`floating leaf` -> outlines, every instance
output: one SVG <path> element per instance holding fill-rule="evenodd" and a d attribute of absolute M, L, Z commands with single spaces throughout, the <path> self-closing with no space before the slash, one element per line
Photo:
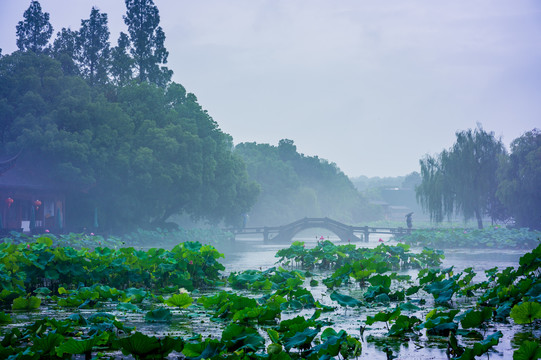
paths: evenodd
<path fill-rule="evenodd" d="M 353 307 L 358 307 L 362 305 L 362 302 L 350 296 L 338 293 L 339 292 L 334 291 L 330 296 L 331 300 L 338 302 L 341 306 L 348 307 L 346 306 Z"/>
<path fill-rule="evenodd" d="M 179 294 L 175 294 L 173 295 L 164 302 L 169 306 L 173 306 L 181 308 L 185 308 L 191 305 L 194 299 L 190 297 L 189 294 L 185 293 L 181 293 Z"/>
<path fill-rule="evenodd" d="M 534 360 L 541 359 L 541 346 L 538 342 L 525 340 L 521 345 L 520 348 L 514 351 L 513 356 L 513 360 Z"/>
<path fill-rule="evenodd" d="M 511 310 L 510 316 L 516 324 L 528 324 L 532 322 L 537 319 L 541 319 L 541 304 L 536 302 L 524 302 L 514 306 Z"/>
<path fill-rule="evenodd" d="M 0 324 L 10 324 L 12 321 L 12 319 L 10 315 L 2 311 L 1 313 L 0 311 Z"/>
<path fill-rule="evenodd" d="M 488 307 L 484 307 L 480 310 L 470 310 L 465 313 L 460 323 L 464 329 L 475 328 L 479 327 L 483 323 L 491 318 L 493 313 L 493 309 Z"/>
<path fill-rule="evenodd" d="M 172 314 L 170 310 L 165 308 L 160 308 L 158 309 L 152 310 L 147 312 L 145 316 L 145 320 L 148 322 L 169 322 L 172 318 Z"/>
<path fill-rule="evenodd" d="M 58 347 L 56 350 L 56 354 L 61 357 L 66 353 L 69 354 L 86 354 L 91 352 L 95 346 L 104 345 L 109 339 L 109 335 L 107 332 L 103 332 L 98 336 L 93 336 L 87 339 L 81 340 L 76 340 L 72 338 L 69 339 Z"/>
<path fill-rule="evenodd" d="M 12 309 L 15 310 L 33 310 L 39 308 L 42 300 L 34 296 L 31 296 L 28 298 L 19 297 L 13 300 Z"/>

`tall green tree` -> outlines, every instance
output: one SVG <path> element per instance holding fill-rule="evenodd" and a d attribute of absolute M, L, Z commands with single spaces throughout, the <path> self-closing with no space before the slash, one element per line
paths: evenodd
<path fill-rule="evenodd" d="M 498 176 L 500 182 L 498 188 L 497 195 L 504 205 L 508 208 L 510 213 L 515 220 L 517 225 L 523 227 L 528 227 L 532 229 L 541 229 L 541 130 L 537 129 L 533 129 L 515 140 L 511 144 L 511 151 L 510 156 L 502 159 L 501 165 Z"/>
<path fill-rule="evenodd" d="M 110 53 L 109 32 L 107 18 L 107 14 L 101 12 L 93 6 L 89 19 L 82 20 L 78 36 L 79 53 L 77 59 L 80 65 L 82 71 L 82 75 L 88 80 L 91 85 L 98 83 L 104 84 L 108 79 L 108 70 L 110 63 Z"/>
<path fill-rule="evenodd" d="M 129 38 L 131 43 L 130 51 L 133 58 L 137 72 L 137 76 L 140 82 L 146 81 L 157 85 L 163 87 L 170 81 L 173 72 L 161 64 L 167 64 L 168 52 L 165 47 L 165 35 L 162 29 L 159 25 L 160 19 L 158 8 L 154 4 L 153 0 L 125 0 L 127 10 L 126 14 L 123 18 L 125 23 L 128 27 Z"/>
<path fill-rule="evenodd" d="M 119 37 L 117 46 L 112 48 L 111 53 L 111 64 L 110 73 L 112 77 L 115 84 L 121 86 L 125 85 L 131 81 L 133 77 L 133 72 L 134 62 L 128 52 L 130 42 L 127 34 L 121 32 Z"/>
<path fill-rule="evenodd" d="M 53 28 L 49 21 L 49 13 L 42 11 L 40 3 L 37 1 L 31 1 L 29 8 L 23 13 L 24 20 L 20 21 L 16 27 L 16 32 L 17 38 L 16 42 L 19 50 L 24 51 L 42 52 L 46 47 L 53 32 Z"/>
<path fill-rule="evenodd" d="M 78 35 L 77 31 L 73 31 L 69 28 L 63 28 L 57 35 L 53 43 L 52 54 L 53 58 L 60 62 L 63 70 L 66 75 L 80 75 L 79 67 L 76 65 L 75 59 L 79 50 L 78 42 L 77 41 Z"/>
<path fill-rule="evenodd" d="M 496 200 L 497 180 L 496 175 L 498 167 L 499 158 L 506 153 L 501 140 L 496 139 L 493 133 L 489 133 L 479 127 L 474 130 L 469 130 L 456 133 L 456 142 L 448 151 L 444 151 L 436 158 L 428 156 L 420 161 L 422 182 L 416 189 L 417 196 L 421 204 L 430 214 L 432 219 L 438 222 L 442 221 L 445 216 L 449 217 L 454 214 L 462 214 L 466 221 L 475 217 L 479 228 L 483 228 L 483 217 L 490 214 L 491 206 Z"/>

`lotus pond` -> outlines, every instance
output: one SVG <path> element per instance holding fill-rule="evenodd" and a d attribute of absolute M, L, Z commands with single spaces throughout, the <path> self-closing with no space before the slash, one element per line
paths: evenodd
<path fill-rule="evenodd" d="M 0 245 L 0 339 L 0 358 L 20 359 L 111 358 L 161 359 L 166 358 L 209 359 L 344 359 L 359 358 L 382 359 L 404 358 L 433 359 L 490 357 L 494 358 L 532 359 L 541 358 L 541 245 L 529 250 L 483 251 L 464 251 L 465 259 L 459 250 L 443 252 L 394 242 L 359 244 L 342 244 L 325 240 L 296 241 L 287 247 L 243 240 L 219 249 L 192 240 L 167 249 L 120 247 L 118 243 L 88 248 L 75 241 L 72 245 L 61 243 L 52 234 L 14 242 L 5 239 Z"/>

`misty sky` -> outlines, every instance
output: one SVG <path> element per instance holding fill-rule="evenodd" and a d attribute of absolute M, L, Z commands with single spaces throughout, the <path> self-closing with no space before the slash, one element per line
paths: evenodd
<path fill-rule="evenodd" d="M 525 132 L 541 125 L 541 2 L 536 0 L 470 0 L 448 1 L 413 0 L 372 1 L 352 0 L 154 0 L 159 9 L 169 55 L 168 67 L 174 71 L 173 80 L 182 84 L 197 96 L 200 103 L 218 123 L 223 131 L 233 136 L 235 143 L 250 142 L 277 144 L 281 138 L 294 139 L 298 151 L 307 155 L 315 155 L 336 163 L 348 176 L 398 176 L 419 170 L 419 160 L 427 153 L 433 155 L 452 145 L 455 139 L 455 131 L 475 128 L 477 123 L 501 137 L 506 145 Z M 116 45 L 119 31 L 127 32 L 122 17 L 125 13 L 124 0 L 40 0 L 42 9 L 50 13 L 55 35 L 63 27 L 79 30 L 81 19 L 88 18 L 93 4 L 108 15 L 112 46 Z M 15 28 L 31 1 L 17 0 L 0 0 L 0 47 L 5 55 L 15 50 Z"/>

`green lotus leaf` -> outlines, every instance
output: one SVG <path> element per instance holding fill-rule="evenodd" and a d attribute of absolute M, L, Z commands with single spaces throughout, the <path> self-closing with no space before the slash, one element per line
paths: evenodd
<path fill-rule="evenodd" d="M 37 309 L 40 307 L 41 303 L 41 299 L 38 298 L 34 296 L 31 296 L 27 298 L 19 297 L 13 300 L 12 306 L 12 310 L 32 310 Z"/>
<path fill-rule="evenodd" d="M 147 356 L 156 352 L 160 348 L 159 341 L 156 337 L 147 336 L 139 332 L 135 332 L 134 334 L 128 337 L 119 339 L 115 342 L 120 348 L 123 354 L 128 355 L 132 355 L 138 358 L 143 358 Z"/>
<path fill-rule="evenodd" d="M 338 302 L 341 306 L 348 307 L 346 306 L 353 307 L 358 307 L 362 305 L 362 302 L 350 296 L 338 293 L 339 292 L 334 291 L 330 296 L 331 300 Z"/>
<path fill-rule="evenodd" d="M 532 360 L 541 359 L 541 346 L 538 342 L 525 340 L 521 345 L 520 348 L 514 351 L 513 356 L 513 360 Z"/>
<path fill-rule="evenodd" d="M 10 315 L 2 311 L 0 313 L 0 324 L 10 324 L 12 321 L 12 319 Z"/>
<path fill-rule="evenodd" d="M 41 287 L 34 290 L 34 293 L 41 295 L 46 296 L 52 293 L 52 292 L 49 288 L 45 287 Z"/>
<path fill-rule="evenodd" d="M 283 339 L 284 348 L 288 351 L 292 348 L 298 348 L 302 350 L 310 348 L 311 343 L 316 335 L 319 333 L 319 329 L 306 328 L 303 332 L 298 332 L 291 337 Z"/>
<path fill-rule="evenodd" d="M 477 328 L 487 320 L 491 319 L 493 313 L 493 309 L 488 307 L 484 307 L 478 311 L 473 309 L 466 312 L 460 322 L 462 326 L 462 328 L 466 329 L 473 328 Z"/>
<path fill-rule="evenodd" d="M 33 343 L 31 349 L 35 354 L 39 355 L 39 358 L 48 358 L 55 357 L 50 355 L 55 353 L 55 351 L 62 342 L 65 337 L 53 331 L 40 336 L 36 336 L 32 339 Z"/>
<path fill-rule="evenodd" d="M 404 303 L 400 303 L 399 306 L 401 310 L 406 311 L 416 311 L 420 310 L 420 307 L 410 302 L 406 302 Z"/>
<path fill-rule="evenodd" d="M 541 303 L 533 302 L 524 302 L 514 306 L 511 310 L 510 316 L 516 324 L 528 324 L 532 322 L 537 319 L 541 319 Z"/>
<path fill-rule="evenodd" d="M 394 323 L 387 334 L 387 336 L 393 337 L 394 336 L 400 336 L 405 333 L 413 331 L 414 326 L 421 322 L 421 320 L 414 316 L 410 317 L 403 315 L 399 315 L 396 319 Z"/>
<path fill-rule="evenodd" d="M 150 322 L 167 322 L 171 321 L 172 317 L 172 314 L 170 310 L 165 308 L 161 308 L 153 310 L 147 312 L 145 316 L 145 321 Z"/>
<path fill-rule="evenodd" d="M 186 343 L 183 348 L 182 352 L 186 359 L 191 360 L 213 359 L 225 350 L 225 345 L 221 341 L 213 339 L 207 338 L 204 342 L 190 343 Z"/>
<path fill-rule="evenodd" d="M 88 322 L 96 324 L 96 323 L 111 322 L 115 321 L 117 319 L 116 318 L 113 314 L 109 313 L 102 312 L 98 312 L 93 314 L 88 318 Z"/>
<path fill-rule="evenodd" d="M 395 319 L 399 316 L 401 311 L 399 307 L 398 307 L 391 311 L 389 312 L 385 311 L 381 311 L 373 316 L 367 316 L 366 323 L 367 325 L 371 325 L 375 323 L 376 322 L 388 322 Z"/>
<path fill-rule="evenodd" d="M 119 303 L 117 306 L 117 310 L 131 312 L 139 312 L 141 311 L 139 307 L 137 305 L 129 303 Z"/>
<path fill-rule="evenodd" d="M 486 353 L 493 347 L 498 344 L 499 340 L 503 335 L 500 331 L 498 331 L 486 337 L 486 339 L 481 341 L 474 344 L 473 348 L 466 348 L 464 352 L 460 357 L 456 358 L 458 360 L 473 360 L 477 357 L 482 355 Z"/>
<path fill-rule="evenodd" d="M 269 328 L 267 329 L 267 333 L 268 335 L 270 340 L 274 343 L 279 343 L 279 334 L 276 330 Z"/>
<path fill-rule="evenodd" d="M 375 295 L 374 301 L 385 304 L 387 304 L 391 301 L 390 296 L 385 293 L 383 293 L 376 296 Z"/>
<path fill-rule="evenodd" d="M 340 332 L 334 335 L 330 335 L 326 337 L 323 343 L 316 346 L 309 350 L 308 354 L 316 354 L 320 360 L 323 355 L 334 357 L 338 355 L 343 344 L 347 342 L 347 333 L 342 329 Z"/>
<path fill-rule="evenodd" d="M 381 286 L 385 288 L 389 288 L 391 285 L 391 277 L 387 275 L 384 275 L 378 274 L 369 278 L 368 280 L 372 286 Z"/>
<path fill-rule="evenodd" d="M 51 247 L 53 244 L 53 240 L 50 238 L 46 236 L 41 236 L 36 239 L 36 243 L 39 244 L 43 244 L 47 246 L 47 247 Z"/>
<path fill-rule="evenodd" d="M 276 355 L 282 352 L 283 350 L 282 345 L 275 343 L 271 343 L 267 348 L 267 353 L 270 355 Z"/>
<path fill-rule="evenodd" d="M 175 294 L 166 300 L 165 301 L 166 305 L 173 306 L 181 308 L 185 308 L 191 305 L 193 301 L 193 298 L 188 295 L 190 294 L 185 293 L 181 293 L 179 294 Z"/>
<path fill-rule="evenodd" d="M 109 333 L 103 332 L 97 336 L 93 336 L 87 339 L 81 340 L 76 340 L 72 338 L 69 339 L 58 347 L 56 350 L 56 354 L 61 357 L 65 354 L 86 354 L 91 352 L 94 347 L 102 345 L 107 343 L 109 339 Z"/>

